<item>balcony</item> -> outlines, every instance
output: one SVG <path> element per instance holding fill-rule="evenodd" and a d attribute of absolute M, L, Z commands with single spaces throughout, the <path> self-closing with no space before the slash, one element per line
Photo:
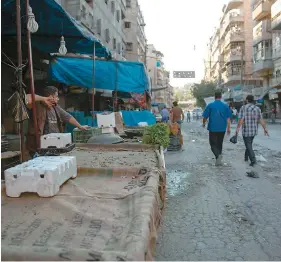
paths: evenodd
<path fill-rule="evenodd" d="M 272 5 L 271 10 L 271 18 L 272 16 L 271 22 L 271 26 L 272 30 L 281 30 L 281 0 L 278 0 Z"/>
<path fill-rule="evenodd" d="M 226 84 L 229 82 L 234 81 L 238 82 L 239 80 L 240 82 L 241 77 L 241 73 L 239 71 L 235 72 L 233 70 L 232 74 L 231 72 L 227 72 L 227 71 L 222 74 L 223 83 Z"/>
<path fill-rule="evenodd" d="M 232 0 L 228 1 L 228 3 L 225 8 L 225 12 L 229 12 L 231 10 L 239 8 L 243 3 L 243 0 Z"/>
<path fill-rule="evenodd" d="M 225 56 L 225 61 L 224 61 L 226 64 L 237 61 L 241 61 L 242 57 L 242 52 L 235 49 L 231 49 Z"/>
<path fill-rule="evenodd" d="M 271 26 L 271 20 L 264 20 L 260 22 L 253 28 L 253 44 L 254 46 L 260 42 L 264 40 L 268 40 L 272 39 Z"/>
<path fill-rule="evenodd" d="M 268 71 L 270 71 L 273 69 L 272 50 L 271 48 L 264 48 L 254 53 L 253 72 L 259 73 L 260 74 L 264 74 L 262 73 L 268 74 Z"/>
<path fill-rule="evenodd" d="M 281 85 L 281 76 L 277 76 L 279 77 L 273 77 L 272 80 L 272 87 L 280 87 Z"/>
<path fill-rule="evenodd" d="M 281 58 L 281 46 L 276 46 L 278 47 L 273 47 L 272 52 L 272 58 L 273 60 L 277 60 L 277 59 Z"/>
<path fill-rule="evenodd" d="M 220 37 L 222 37 L 225 33 L 225 32 L 229 26 L 229 25 L 244 22 L 244 16 L 243 12 L 239 12 L 235 11 L 236 12 L 232 12 L 228 13 L 224 19 L 222 27 L 220 31 Z"/>
<path fill-rule="evenodd" d="M 270 16 L 271 12 L 271 2 L 267 0 L 256 0 L 253 5 L 253 10 L 252 14 L 253 20 L 259 21 L 265 18 L 265 17 Z"/>
<path fill-rule="evenodd" d="M 226 35 L 224 43 L 223 49 L 226 49 L 232 41 L 233 42 L 243 42 L 245 40 L 244 31 L 240 30 L 242 31 L 237 30 L 239 31 L 231 31 Z"/>

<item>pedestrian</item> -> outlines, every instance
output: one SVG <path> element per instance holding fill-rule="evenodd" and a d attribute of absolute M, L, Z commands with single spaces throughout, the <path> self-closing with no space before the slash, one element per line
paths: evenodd
<path fill-rule="evenodd" d="M 260 108 L 255 105 L 254 104 L 254 96 L 250 95 L 249 94 L 246 98 L 246 105 L 242 106 L 239 113 L 239 119 L 236 131 L 237 136 L 242 125 L 242 134 L 244 142 L 246 148 L 245 152 L 244 159 L 247 162 L 250 158 L 251 164 L 250 162 L 250 166 L 254 166 L 256 163 L 256 159 L 255 154 L 253 150 L 253 141 L 255 137 L 258 133 L 258 126 L 259 122 L 263 127 L 265 136 L 268 136 L 268 132 L 266 128 L 266 125 L 262 117 L 262 114 Z"/>
<path fill-rule="evenodd" d="M 276 107 L 273 107 L 272 110 L 272 123 L 275 123 L 276 119 L 277 113 Z"/>
<path fill-rule="evenodd" d="M 187 122 L 191 122 L 191 112 L 189 111 L 187 111 Z"/>
<path fill-rule="evenodd" d="M 230 108 L 226 104 L 221 101 L 222 96 L 221 92 L 215 92 L 215 101 L 209 104 L 206 108 L 203 114 L 203 127 L 205 127 L 207 120 L 209 120 L 208 125 L 209 137 L 209 141 L 212 151 L 215 156 L 216 160 L 215 164 L 218 166 L 222 165 L 222 154 L 223 142 L 226 130 L 229 135 L 230 133 L 231 118 L 232 114 Z"/>
<path fill-rule="evenodd" d="M 165 107 L 161 110 L 162 122 L 167 123 L 168 123 L 169 117 L 169 112 L 167 108 L 166 109 L 166 105 L 163 106 Z"/>
<path fill-rule="evenodd" d="M 177 102 L 175 102 L 177 101 L 173 102 L 173 107 L 171 111 L 172 115 L 172 123 L 178 123 L 181 128 L 181 125 L 184 119 L 184 115 L 183 110 L 179 107 Z"/>
<path fill-rule="evenodd" d="M 234 107 L 232 110 L 232 121 L 234 124 L 237 120 L 238 112 L 236 108 Z"/>

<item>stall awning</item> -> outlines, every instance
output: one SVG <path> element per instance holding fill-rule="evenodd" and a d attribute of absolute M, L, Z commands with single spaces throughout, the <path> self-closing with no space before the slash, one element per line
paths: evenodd
<path fill-rule="evenodd" d="M 118 61 L 95 60 L 95 78 L 94 85 L 96 89 L 115 90 L 125 92 L 144 93 L 150 89 L 149 79 L 143 64 L 138 62 Z M 89 88 L 93 88 L 93 60 L 89 58 L 58 57 L 57 57 L 51 61 L 49 75 L 52 80 L 58 82 L 68 85 L 72 85 Z"/>
<path fill-rule="evenodd" d="M 32 35 L 32 45 L 45 53 L 57 53 L 60 45 L 60 40 L 61 36 L 64 36 L 68 53 L 93 54 L 94 44 L 96 49 L 96 56 L 110 58 L 112 53 L 96 38 L 94 34 L 68 14 L 55 0 L 30 0 L 30 5 L 34 14 L 39 27 L 38 31 Z M 16 36 L 16 0 L 2 0 L 1 4 L 2 26 L 1 36 Z M 22 33 L 25 34 L 26 30 L 26 14 L 25 1 L 23 0 L 21 2 L 22 29 Z"/>
<path fill-rule="evenodd" d="M 96 89 L 115 90 L 125 92 L 141 93 L 142 95 L 145 91 L 149 91 L 149 80 L 144 65 L 141 63 L 136 62 L 95 60 L 95 80 L 94 84 Z M 61 83 L 89 88 L 93 88 L 93 60 L 89 58 L 58 57 L 57 57 L 52 60 L 49 73 L 52 80 Z"/>

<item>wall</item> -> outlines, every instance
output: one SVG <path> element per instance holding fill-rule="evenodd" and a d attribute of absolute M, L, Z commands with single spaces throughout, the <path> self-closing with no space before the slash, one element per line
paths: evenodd
<path fill-rule="evenodd" d="M 145 62 L 145 57 L 146 39 L 144 29 L 144 19 L 139 5 L 137 0 L 131 0 L 130 3 L 131 3 L 131 7 L 127 7 L 126 10 L 126 17 L 124 21 L 125 22 L 129 22 L 130 24 L 130 28 L 128 28 L 124 27 L 127 43 L 132 43 L 132 50 L 126 49 L 125 53 L 126 59 L 130 61 L 134 61 Z"/>
<path fill-rule="evenodd" d="M 118 54 L 124 56 L 123 54 L 125 47 L 126 40 L 124 32 L 124 23 L 125 7 L 124 0 L 108 0 L 106 5 L 106 0 L 89 1 L 89 4 L 84 0 L 56 0 L 67 12 L 77 20 L 80 21 L 93 32 L 94 32 L 97 38 L 108 48 L 112 51 L 113 55 Z M 110 30 L 109 31 L 109 35 L 110 39 L 107 39 L 106 34 L 106 29 Z M 115 5 L 114 12 L 112 12 L 111 7 L 112 2 Z M 117 13 L 121 14 L 120 15 L 120 19 L 121 20 L 117 21 Z M 116 39 L 116 45 L 114 44 Z"/>

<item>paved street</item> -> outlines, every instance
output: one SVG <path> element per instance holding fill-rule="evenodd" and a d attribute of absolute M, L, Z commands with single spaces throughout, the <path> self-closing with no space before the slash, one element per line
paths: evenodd
<path fill-rule="evenodd" d="M 256 169 L 260 178 L 251 178 L 246 176 L 246 171 L 251 169 L 244 161 L 244 146 L 240 137 L 238 145 L 234 145 L 229 142 L 229 137 L 226 137 L 224 148 L 224 158 L 225 166 L 219 168 L 214 166 L 214 159 L 209 147 L 207 131 L 200 126 L 199 122 L 184 123 L 183 129 L 184 133 L 184 151 L 166 154 L 167 174 L 167 207 L 157 243 L 156 260 L 281 260 L 281 254 L 281 139 L 281 125 L 269 126 L 270 137 L 264 137 L 262 131 L 255 143 L 255 147 L 258 158 L 262 160 Z"/>

